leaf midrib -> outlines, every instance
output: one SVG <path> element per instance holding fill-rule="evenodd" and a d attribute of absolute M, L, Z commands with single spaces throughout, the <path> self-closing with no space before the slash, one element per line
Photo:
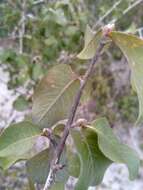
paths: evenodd
<path fill-rule="evenodd" d="M 50 105 L 48 109 L 48 110 L 45 111 L 39 119 L 38 123 L 39 122 L 43 121 L 42 120 L 50 110 L 56 103 L 61 96 L 65 93 L 66 89 L 68 89 L 72 84 L 73 83 L 79 80 L 77 79 L 73 79 L 75 80 L 72 80 L 63 88 L 59 94 Z"/>
<path fill-rule="evenodd" d="M 21 140 L 15 141 L 14 143 L 4 147 L 1 151 L 0 149 L 0 155 L 1 153 L 1 152 L 5 151 L 5 150 L 10 148 L 8 147 L 15 146 L 18 142 L 18 144 L 29 140 L 30 139 L 31 139 L 35 138 L 39 136 L 39 134 L 36 135 L 35 135 L 28 137 L 24 138 Z"/>

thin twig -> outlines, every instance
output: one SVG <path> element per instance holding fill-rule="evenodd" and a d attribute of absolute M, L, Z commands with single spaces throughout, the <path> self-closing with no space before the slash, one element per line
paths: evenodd
<path fill-rule="evenodd" d="M 113 23 L 117 23 L 120 19 L 121 21 L 122 16 L 123 17 L 129 12 L 141 3 L 143 2 L 143 0 L 138 0 L 136 1 L 124 10 L 119 18 L 115 19 L 112 21 L 110 22 Z"/>
<path fill-rule="evenodd" d="M 20 20 L 21 24 L 19 30 L 19 53 L 22 54 L 23 52 L 23 42 L 25 31 L 25 23 L 26 15 L 25 17 L 26 12 L 25 8 L 26 10 L 26 0 L 23 0 L 22 5 L 21 22 Z"/>
<path fill-rule="evenodd" d="M 121 4 L 122 0 L 120 0 L 114 4 L 97 22 L 94 26 L 93 28 L 94 30 L 99 26 L 100 26 L 105 19 L 115 10 L 116 10 L 119 5 Z M 108 23 L 112 23 L 115 24 L 117 22 L 124 16 L 133 9 L 141 3 L 143 2 L 143 0 L 135 0 L 135 2 L 134 2 L 130 5 L 122 12 L 121 16 L 117 17 L 119 18 L 114 19 Z"/>
<path fill-rule="evenodd" d="M 114 4 L 113 5 L 102 17 L 98 20 L 96 24 L 95 24 L 93 29 L 94 29 L 98 26 L 102 24 L 102 23 L 114 10 L 120 5 L 123 0 L 120 0 L 118 1 Z"/>
<path fill-rule="evenodd" d="M 143 2 L 143 0 L 138 0 L 136 1 L 132 4 L 126 9 L 124 10 L 122 16 L 123 16 L 129 12 L 131 10 L 142 2 Z"/>
<path fill-rule="evenodd" d="M 61 156 L 62 153 L 68 136 L 69 135 L 69 131 L 73 123 L 77 109 L 78 106 L 80 101 L 81 96 L 83 92 L 85 86 L 92 72 L 94 67 L 98 60 L 101 54 L 101 52 L 105 44 L 104 38 L 103 40 L 102 38 L 98 47 L 95 55 L 91 61 L 91 62 L 83 78 L 82 82 L 78 91 L 75 97 L 71 110 L 69 114 L 68 120 L 66 124 L 65 128 L 63 132 L 63 135 L 60 142 L 57 147 L 56 151 L 55 152 L 55 156 L 52 161 L 51 164 L 50 171 L 48 176 L 43 190 L 49 190 L 49 189 L 52 185 L 54 182 L 54 181 L 56 174 L 55 166 L 59 164 Z"/>

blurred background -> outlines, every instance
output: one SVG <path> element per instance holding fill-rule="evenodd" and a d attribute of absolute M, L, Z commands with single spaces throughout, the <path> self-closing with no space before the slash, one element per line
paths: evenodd
<path fill-rule="evenodd" d="M 117 30 L 124 31 L 138 35 L 141 38 L 143 38 L 143 0 L 59 0 L 0 0 L 0 130 L 6 127 L 13 122 L 21 121 L 30 112 L 32 103 L 32 95 L 35 86 L 40 79 L 47 71 L 51 67 L 55 64 L 69 64 L 78 74 L 84 74 L 88 65 L 88 61 L 81 61 L 75 57 L 82 49 L 84 42 L 84 34 L 87 24 L 95 31 L 102 26 L 109 23 L 115 22 Z M 138 100 L 136 94 L 132 89 L 130 83 L 130 71 L 126 60 L 118 48 L 112 45 L 111 47 L 103 53 L 102 57 L 91 80 L 91 84 L 90 99 L 87 105 L 80 110 L 80 114 L 89 120 L 98 116 L 106 116 L 109 120 L 112 127 L 121 140 L 130 146 L 135 148 L 142 160 L 143 158 L 143 131 L 142 127 L 133 127 L 138 114 Z M 103 182 L 96 190 L 143 190 L 143 167 L 141 162 L 140 173 L 135 181 L 129 181 L 127 168 L 123 165 L 113 164 L 106 172 Z M 7 171 L 0 170 L 0 190 L 28 190 L 28 183 L 24 166 L 24 161 L 13 166 Z"/>

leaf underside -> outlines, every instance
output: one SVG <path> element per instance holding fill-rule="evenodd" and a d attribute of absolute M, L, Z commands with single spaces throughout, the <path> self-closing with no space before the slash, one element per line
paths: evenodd
<path fill-rule="evenodd" d="M 34 122 L 38 124 L 42 128 L 50 127 L 59 121 L 67 118 L 69 111 L 71 108 L 72 103 L 76 93 L 79 88 L 80 82 L 76 75 L 71 70 L 70 66 L 64 64 L 60 64 L 60 65 L 55 66 L 51 69 L 48 71 L 47 76 L 42 79 L 34 93 L 33 101 L 32 116 Z"/>
<path fill-rule="evenodd" d="M 87 26 L 84 39 L 84 46 L 83 50 L 76 56 L 80 59 L 90 59 L 94 56 L 98 46 L 100 42 L 102 36 L 102 32 L 101 30 L 96 33 L 91 30 L 89 26 Z"/>
<path fill-rule="evenodd" d="M 131 78 L 132 84 L 137 93 L 139 102 L 139 115 L 136 124 L 138 124 L 143 123 L 143 40 L 133 35 L 124 33 L 122 32 L 112 32 L 111 31 L 110 36 L 115 43 L 121 50 L 126 57 L 128 61 L 131 71 Z"/>

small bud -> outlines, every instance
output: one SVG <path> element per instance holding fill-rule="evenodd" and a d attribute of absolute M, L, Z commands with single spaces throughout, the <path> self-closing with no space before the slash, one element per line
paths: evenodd
<path fill-rule="evenodd" d="M 107 37 L 108 36 L 109 36 L 111 32 L 115 29 L 115 24 L 109 24 L 105 26 L 102 28 L 103 35 Z"/>
<path fill-rule="evenodd" d="M 52 130 L 47 128 L 44 128 L 43 131 L 42 136 L 48 137 L 51 136 Z"/>
<path fill-rule="evenodd" d="M 85 127 L 88 123 L 86 119 L 82 118 L 78 119 L 72 126 L 72 128 L 77 127 Z"/>

